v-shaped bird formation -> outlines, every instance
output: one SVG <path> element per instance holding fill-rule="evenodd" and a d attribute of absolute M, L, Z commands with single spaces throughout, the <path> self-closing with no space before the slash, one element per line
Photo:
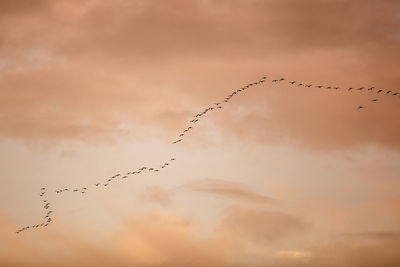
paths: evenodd
<path fill-rule="evenodd" d="M 172 157 L 159 165 L 160 166 L 143 166 L 127 172 L 122 173 L 117 173 L 112 176 L 88 186 L 82 187 L 60 188 L 53 190 L 57 197 L 64 194 L 78 194 L 82 195 L 94 190 L 101 188 L 109 188 L 113 183 L 122 182 L 131 178 L 139 175 L 144 172 L 149 172 L 158 173 L 171 165 L 176 159 Z M 268 80 L 265 76 L 254 82 L 248 84 L 238 89 L 227 95 L 224 99 L 211 105 L 195 115 L 190 121 L 191 126 L 189 126 L 178 134 L 178 138 L 171 143 L 175 145 L 182 142 L 184 138 L 189 132 L 193 130 L 195 125 L 208 114 L 214 112 L 223 110 L 223 107 L 229 103 L 231 99 L 245 92 L 255 86 L 263 85 Z M 373 92 L 376 91 L 375 95 L 390 96 L 398 96 L 398 92 L 394 92 L 391 90 L 377 89 L 374 87 L 342 87 L 327 85 L 317 85 L 296 81 L 288 81 L 288 86 L 304 87 L 308 88 L 313 87 L 320 89 L 337 90 L 345 90 L 348 92 L 357 91 L 362 92 L 369 91 Z M 46 227 L 54 221 L 52 208 L 48 197 L 46 197 L 50 192 L 47 187 L 42 187 L 39 194 L 43 204 L 44 214 L 41 221 L 39 223 L 22 227 L 16 231 L 17 234 L 29 230 L 36 229 L 42 227 Z M 279 78 L 270 80 L 271 84 L 279 83 L 283 83 L 287 81 L 285 78 Z M 373 98 L 370 102 L 378 102 L 379 98 Z M 365 106 L 359 105 L 356 110 L 361 110 Z"/>

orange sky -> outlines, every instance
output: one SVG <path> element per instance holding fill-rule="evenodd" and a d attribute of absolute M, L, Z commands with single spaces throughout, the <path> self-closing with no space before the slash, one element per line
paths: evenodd
<path fill-rule="evenodd" d="M 377 89 L 399 91 L 400 2 L 392 0 L 226 1 L 196 0 L 98 1 L 2 0 L 0 5 L 0 168 L 2 172 L 0 192 L 0 266 L 262 266 L 295 267 L 400 266 L 400 139 L 400 96 L 376 94 Z M 53 191 L 63 187 L 90 186 L 115 174 L 147 166 L 159 165 L 173 156 L 177 160 L 160 173 L 148 172 L 109 187 L 88 191 L 87 195 L 57 194 Z M 177 145 L 171 144 L 196 113 L 221 100 L 233 91 L 258 80 L 267 75 L 267 81 L 236 96 L 220 111 L 210 113 Z M 14 234 L 21 227 L 42 221 L 43 209 L 39 193 L 42 186 L 49 188 L 48 198 L 54 211 L 54 222 L 47 227 Z M 291 80 L 315 85 L 340 86 L 340 90 L 299 87 L 288 84 Z M 346 88 L 372 87 L 376 89 L 348 92 Z M 271 83 L 283 76 L 285 82 Z"/>

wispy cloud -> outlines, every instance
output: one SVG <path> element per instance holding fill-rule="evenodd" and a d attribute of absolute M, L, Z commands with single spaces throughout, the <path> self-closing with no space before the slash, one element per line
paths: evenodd
<path fill-rule="evenodd" d="M 204 179 L 200 180 L 194 180 L 188 183 L 186 187 L 189 191 L 193 192 L 206 193 L 216 196 L 234 198 L 232 199 L 246 200 L 251 202 L 273 204 L 277 203 L 277 200 L 272 198 L 256 192 L 252 190 L 247 186 L 245 184 L 223 180 L 217 179 Z"/>

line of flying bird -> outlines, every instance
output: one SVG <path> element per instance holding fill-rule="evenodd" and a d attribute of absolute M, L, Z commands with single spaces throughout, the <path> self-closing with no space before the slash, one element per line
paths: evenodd
<path fill-rule="evenodd" d="M 108 178 L 104 181 L 95 183 L 91 186 L 83 187 L 67 188 L 57 189 L 53 192 L 57 194 L 69 193 L 85 194 L 90 190 L 107 187 L 112 183 L 116 181 L 123 181 L 133 175 L 138 175 L 144 171 L 153 172 L 158 172 L 169 166 L 176 158 L 170 158 L 170 159 L 157 167 L 151 167 L 143 166 L 134 171 L 127 172 L 124 174 L 118 173 Z M 201 120 L 207 113 L 223 109 L 223 106 L 229 103 L 232 98 L 244 92 L 254 86 L 261 85 L 267 81 L 267 77 L 264 77 L 254 82 L 248 84 L 236 90 L 229 94 L 223 99 L 206 108 L 202 111 L 194 115 L 190 122 L 192 126 L 189 126 L 180 133 L 178 139 L 172 142 L 172 144 L 176 144 L 182 142 L 184 136 L 193 129 L 193 126 Z M 52 217 L 53 212 L 50 208 L 50 201 L 45 197 L 48 192 L 46 187 L 42 187 L 39 194 L 42 199 L 43 207 L 45 211 L 43 219 L 40 223 L 23 227 L 14 232 L 18 234 L 24 231 L 35 229 L 41 227 L 46 227 L 55 220 Z M 399 92 L 394 92 L 390 90 L 376 89 L 373 87 L 349 87 L 347 88 L 343 88 L 349 92 L 352 91 L 371 91 L 376 90 L 376 95 L 398 96 Z M 337 90 L 342 89 L 341 87 L 333 86 L 315 85 L 302 82 L 292 81 L 288 81 L 289 86 L 304 87 L 308 88 L 313 87 L 323 89 L 330 89 Z M 272 79 L 270 83 L 281 83 L 287 81 L 284 77 L 277 79 Z M 375 98 L 370 101 L 376 102 L 380 99 Z M 362 105 L 357 107 L 358 110 L 364 108 Z"/>
<path fill-rule="evenodd" d="M 238 95 L 243 92 L 256 85 L 259 85 L 267 81 L 267 77 L 262 77 L 261 79 L 255 82 L 246 85 L 238 89 L 227 95 L 224 99 L 209 106 L 202 111 L 194 115 L 192 119 L 189 122 L 194 124 L 200 121 L 201 117 L 212 111 L 216 111 L 222 109 L 224 105 L 228 103 L 233 97 Z M 375 87 L 348 87 L 344 89 L 349 92 L 353 90 L 362 91 L 371 91 L 376 90 L 377 95 L 398 96 L 399 94 L 398 92 L 394 92 L 391 90 L 375 89 Z M 342 88 L 337 86 L 333 86 L 315 85 L 307 83 L 295 81 L 288 81 L 289 86 L 304 87 L 310 88 L 313 87 L 321 89 L 328 89 L 339 90 Z M 190 126 L 180 133 L 178 137 L 172 144 L 176 144 L 183 141 L 183 137 L 191 130 L 193 129 L 193 126 Z M 288 80 L 284 78 L 277 79 L 272 79 L 270 83 L 280 83 Z M 356 108 L 359 110 L 364 108 L 364 106 L 360 105 Z M 375 98 L 370 101 L 376 102 L 380 99 Z"/>

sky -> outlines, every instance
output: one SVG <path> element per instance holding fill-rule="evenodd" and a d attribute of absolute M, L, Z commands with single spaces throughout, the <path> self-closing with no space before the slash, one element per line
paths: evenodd
<path fill-rule="evenodd" d="M 146 267 L 192 266 L 253 267 L 263 266 L 292 267 L 359 267 L 388 267 L 400 265 L 400 104 L 400 87 L 400 2 L 395 0 L 245 0 L 148 0 L 144 1 L 110 0 L 96 1 L 0 0 L 0 266 L 123 266 Z M 135 171 L 144 166 L 158 166 L 159 172 L 146 170 L 125 180 L 117 178 L 107 186 L 94 186 L 117 174 Z M 42 223 L 45 211 L 43 199 L 49 200 L 52 220 L 47 226 L 15 232 L 23 227 Z M 228 103 L 222 101 L 227 95 L 267 76 L 267 78 L 230 98 Z M 84 194 L 71 192 L 55 193 L 59 189 L 88 187 Z M 172 144 L 188 126 L 194 126 L 178 144 Z M 210 106 L 215 107 L 193 123 L 194 116 Z M 40 196 L 42 187 L 46 188 L 45 198 Z"/>

